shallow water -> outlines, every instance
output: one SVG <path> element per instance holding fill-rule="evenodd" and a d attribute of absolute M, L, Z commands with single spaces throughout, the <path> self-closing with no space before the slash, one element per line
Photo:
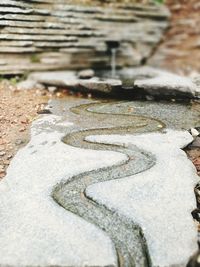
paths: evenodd
<path fill-rule="evenodd" d="M 117 114 L 121 113 L 131 115 L 136 115 L 147 116 L 161 121 L 165 124 L 167 128 L 178 129 L 188 129 L 192 127 L 200 126 L 200 103 L 176 103 L 170 102 L 138 101 L 121 101 L 107 100 L 105 103 L 105 100 L 101 100 L 71 97 L 66 97 L 68 98 L 52 100 L 52 104 L 53 108 L 52 110 L 54 114 L 67 116 L 68 112 L 68 107 L 72 107 L 79 104 L 92 103 L 104 101 L 101 105 L 96 105 L 92 107 L 88 107 L 88 111 L 100 113 L 108 113 Z M 85 118 L 84 122 L 80 121 L 80 125 L 87 127 L 87 123 L 90 124 L 91 122 L 91 115 L 90 118 Z M 112 122 L 109 118 L 108 126 L 112 124 Z M 76 121 L 76 118 L 72 116 L 72 120 L 74 118 Z M 106 122 L 104 117 L 104 126 Z M 91 114 L 95 117 L 94 113 Z M 97 124 L 99 127 L 99 122 Z"/>

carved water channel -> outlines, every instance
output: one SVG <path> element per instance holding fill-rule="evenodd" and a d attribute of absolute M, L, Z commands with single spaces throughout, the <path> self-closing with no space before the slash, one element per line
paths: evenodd
<path fill-rule="evenodd" d="M 67 210 L 83 218 L 87 221 L 96 225 L 108 234 L 113 242 L 117 253 L 119 266 L 132 266 L 143 267 L 151 266 L 151 259 L 148 250 L 147 244 L 141 228 L 131 220 L 118 214 L 104 206 L 99 204 L 88 198 L 85 192 L 86 188 L 91 185 L 96 183 L 110 180 L 119 179 L 144 171 L 150 168 L 155 164 L 156 160 L 152 154 L 142 151 L 135 147 L 92 143 L 85 140 L 86 136 L 108 134 L 136 134 L 155 131 L 159 131 L 165 128 L 165 124 L 161 120 L 140 115 L 133 115 L 131 107 L 127 108 L 127 102 L 123 107 L 123 103 L 111 103 L 107 104 L 101 103 L 84 104 L 70 109 L 74 113 L 84 118 L 89 118 L 91 125 L 94 120 L 94 127 L 97 121 L 99 122 L 99 127 L 89 128 L 76 131 L 68 134 L 63 138 L 63 142 L 72 146 L 84 149 L 88 149 L 120 152 L 126 155 L 127 159 L 122 164 L 83 173 L 73 177 L 65 183 L 61 183 L 54 188 L 53 197 L 59 204 Z"/>

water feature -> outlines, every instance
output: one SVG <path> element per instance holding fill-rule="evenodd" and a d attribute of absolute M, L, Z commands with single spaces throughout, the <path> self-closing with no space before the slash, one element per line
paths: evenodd
<path fill-rule="evenodd" d="M 106 42 L 109 54 L 111 51 L 111 76 L 113 79 L 116 78 L 116 68 L 117 66 L 116 61 L 117 51 L 120 45 L 121 44 L 117 41 L 115 41 L 111 40 L 113 41 L 108 41 Z"/>
<path fill-rule="evenodd" d="M 112 73 L 111 71 L 111 77 L 114 78 L 116 77 L 116 55 L 117 49 L 116 48 L 112 48 L 111 51 L 112 54 L 111 59 L 111 69 Z"/>

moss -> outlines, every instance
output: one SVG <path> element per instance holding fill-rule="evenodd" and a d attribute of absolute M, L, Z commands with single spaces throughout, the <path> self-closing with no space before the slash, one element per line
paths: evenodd
<path fill-rule="evenodd" d="M 32 54 L 30 58 L 30 61 L 33 63 L 40 63 L 40 59 L 38 55 L 36 54 Z"/>
<path fill-rule="evenodd" d="M 152 0 L 156 3 L 160 3 L 160 4 L 164 3 L 164 0 Z"/>

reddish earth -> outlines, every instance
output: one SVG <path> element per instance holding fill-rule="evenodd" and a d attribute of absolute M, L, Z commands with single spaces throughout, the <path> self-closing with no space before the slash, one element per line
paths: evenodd
<path fill-rule="evenodd" d="M 200 0 L 166 0 L 166 4 L 169 8 L 172 14 L 170 27 L 163 39 L 158 49 L 152 59 L 152 63 L 156 66 L 160 66 L 178 72 L 190 73 L 194 71 L 200 72 L 200 7 Z"/>
<path fill-rule="evenodd" d="M 16 90 L 16 87 L 7 81 L 0 82 L 0 179 L 6 175 L 6 170 L 12 158 L 16 153 L 19 148 L 26 144 L 29 138 L 29 132 L 30 124 L 35 118 L 38 115 L 37 112 L 42 109 L 47 102 L 49 97 L 46 92 L 41 92 L 36 90 L 24 91 L 20 91 Z"/>

